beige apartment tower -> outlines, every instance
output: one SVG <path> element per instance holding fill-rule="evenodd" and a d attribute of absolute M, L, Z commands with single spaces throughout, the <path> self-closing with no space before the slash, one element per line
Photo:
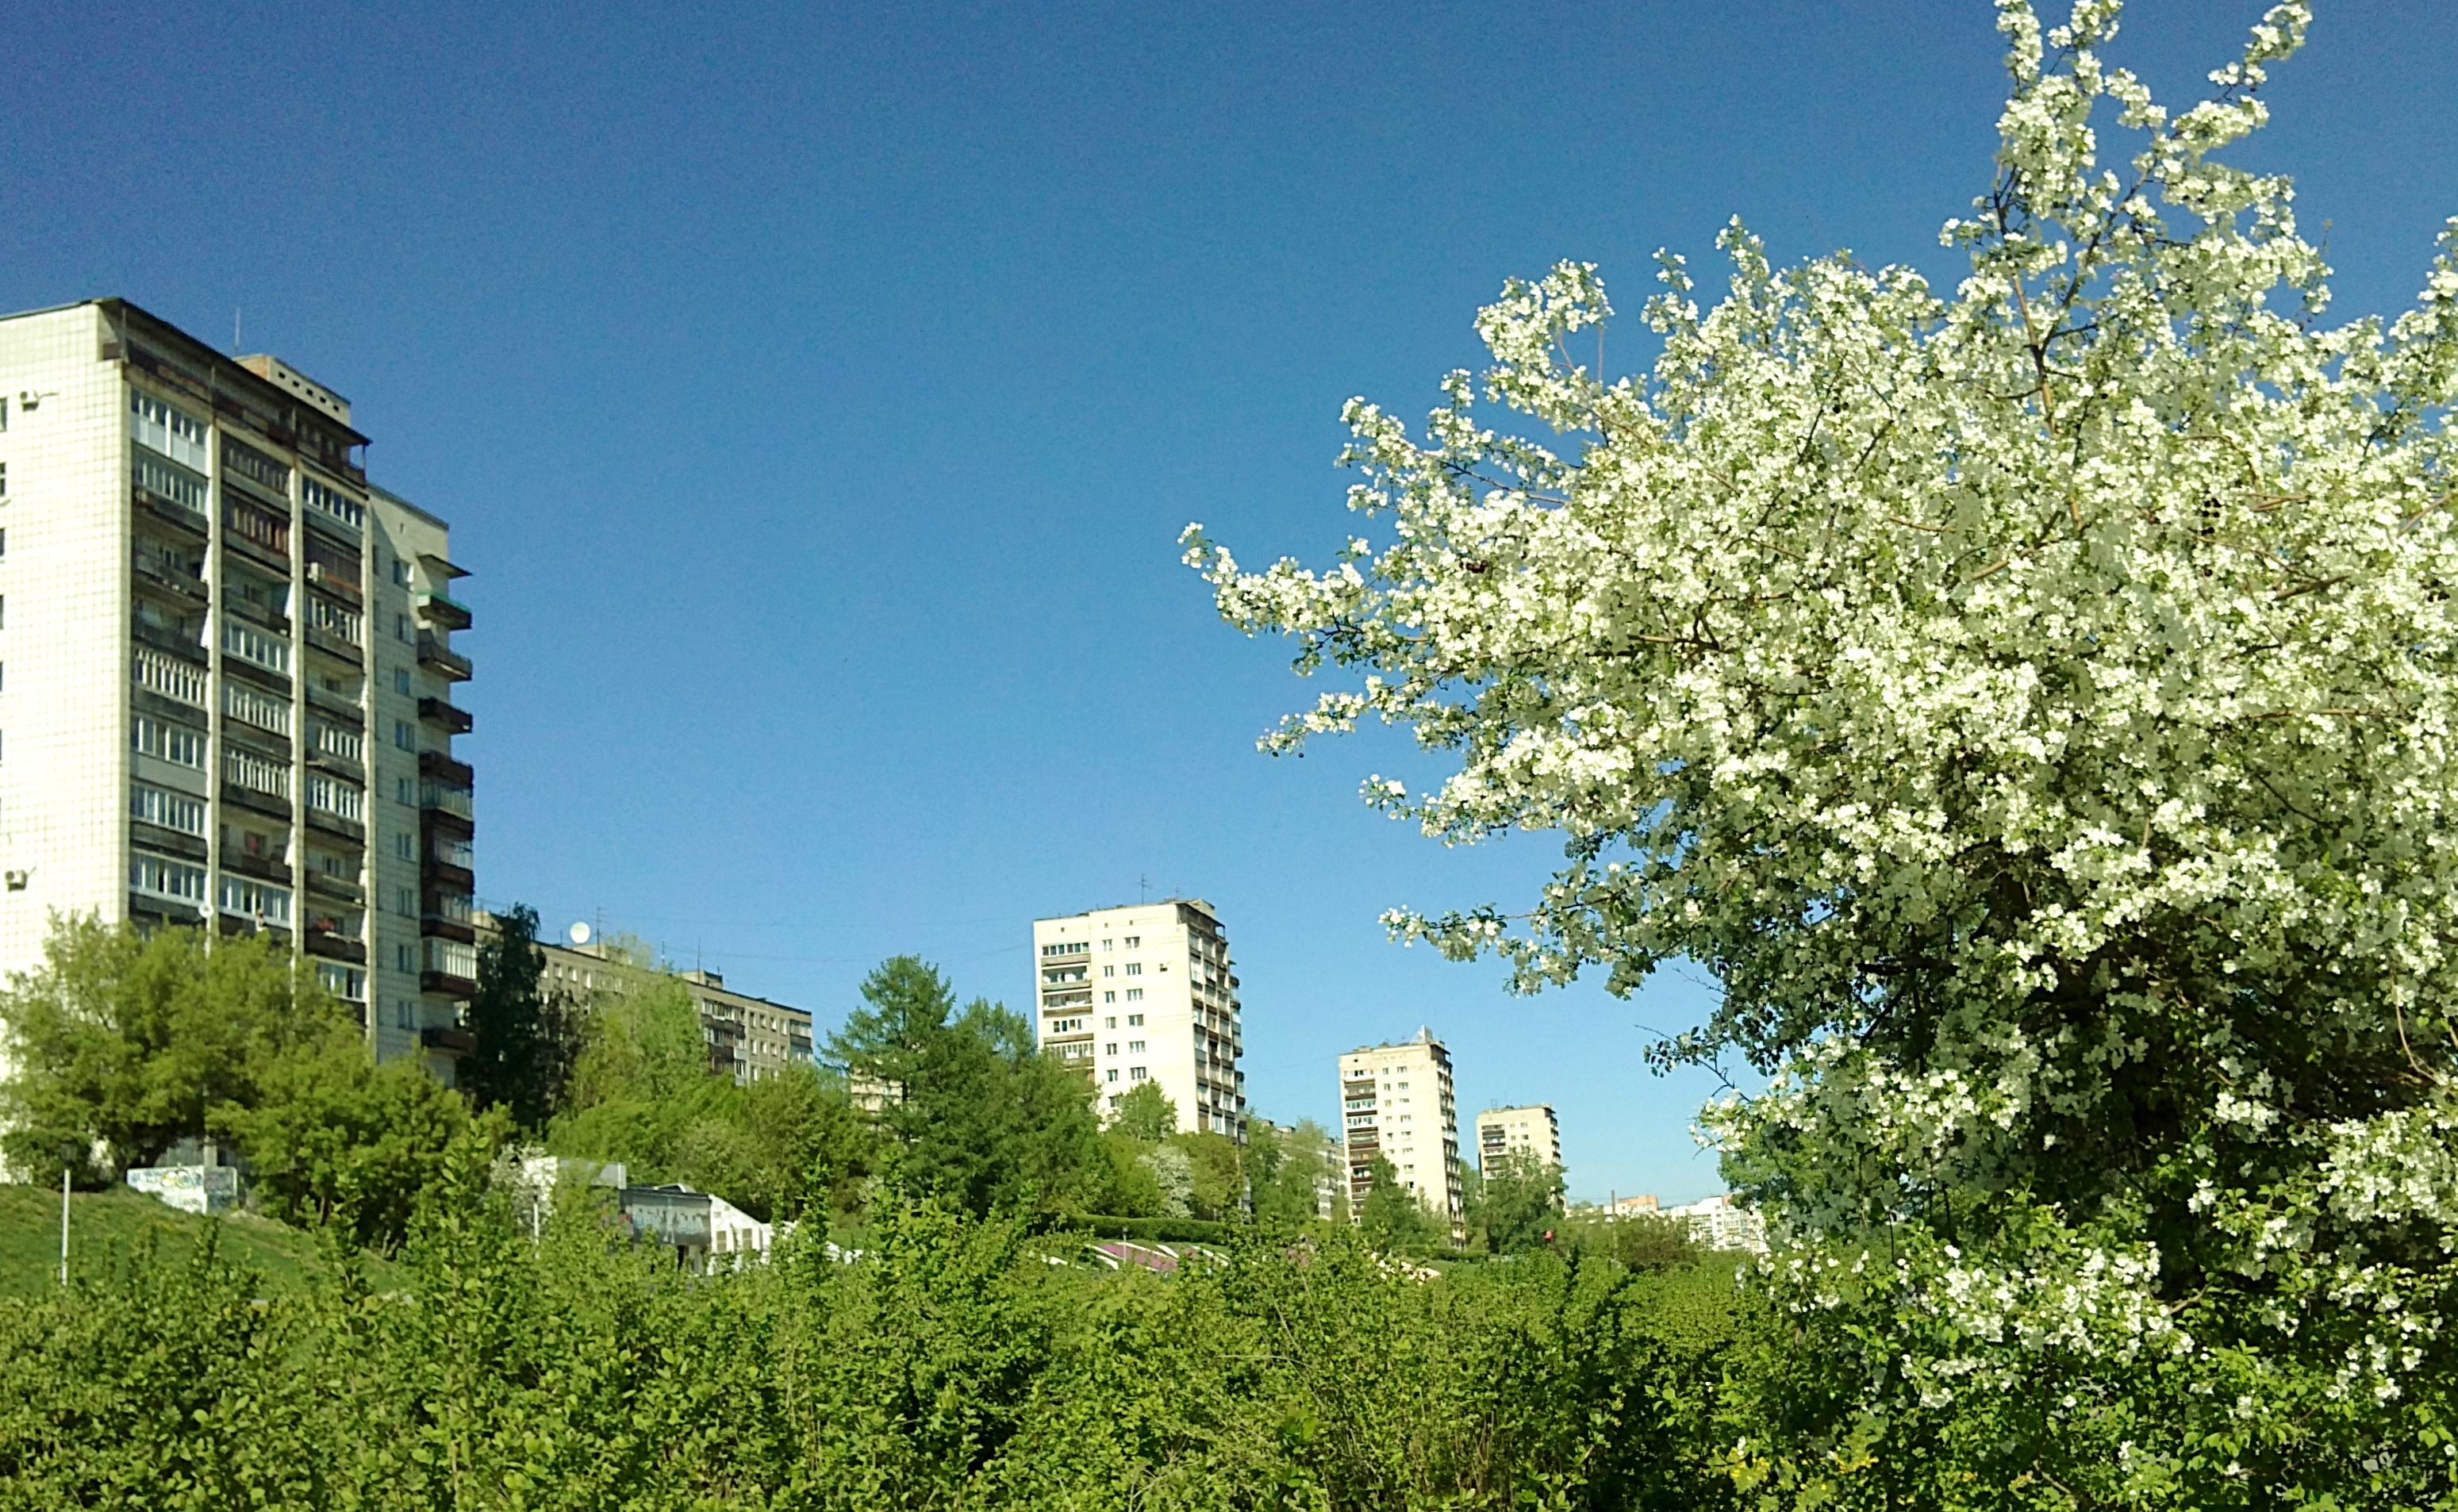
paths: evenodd
<path fill-rule="evenodd" d="M 1493 1160 L 1508 1154 L 1531 1154 L 1543 1166 L 1558 1170 L 1563 1166 L 1557 1118 L 1550 1104 L 1487 1109 L 1476 1116 L 1477 1149 L 1480 1170 L 1489 1169 Z"/>
<path fill-rule="evenodd" d="M 1037 1042 L 1044 1050 L 1087 1073 L 1105 1115 L 1134 1086 L 1156 1081 L 1176 1107 L 1180 1131 L 1219 1131 L 1243 1143 L 1247 1129 L 1239 1003 L 1225 935 L 1211 905 L 1201 900 L 1169 900 L 1034 922 Z"/>
<path fill-rule="evenodd" d="M 1340 1057 L 1339 1067 L 1344 1143 L 1347 1154 L 1350 1212 L 1356 1217 L 1371 1189 L 1374 1162 L 1388 1161 L 1400 1181 L 1429 1210 L 1456 1228 L 1464 1211 L 1451 1062 L 1446 1046 L 1425 1027 L 1411 1041 L 1359 1048 Z"/>
<path fill-rule="evenodd" d="M 0 971 L 37 964 L 52 914 L 272 934 L 314 960 L 329 990 L 355 1006 L 379 1055 L 425 1054 L 441 1075 L 469 1045 L 461 1015 L 474 985 L 471 770 L 452 751 L 470 720 L 449 694 L 472 670 L 449 640 L 470 618 L 448 590 L 454 577 L 445 523 L 368 483 L 348 402 L 270 356 L 232 360 L 123 300 L 102 300 L 0 319 Z"/>

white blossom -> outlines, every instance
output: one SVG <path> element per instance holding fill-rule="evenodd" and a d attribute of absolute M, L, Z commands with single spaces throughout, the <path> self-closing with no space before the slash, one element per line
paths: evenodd
<path fill-rule="evenodd" d="M 1191 526 L 1184 546 L 1234 626 L 1295 635 L 1300 671 L 1360 673 L 1264 739 L 1277 752 L 1376 715 L 1458 762 L 1430 792 L 1375 781 L 1367 797 L 1449 842 L 1517 829 L 1559 831 L 1569 861 L 1525 912 L 1387 916 L 1395 932 L 1461 958 L 1498 952 L 1528 990 L 1600 966 L 1622 992 L 1677 958 L 1715 971 L 1723 999 L 1670 1056 L 1745 1055 L 1769 1082 L 1703 1114 L 1732 1180 L 1762 1205 L 1779 1244 L 1773 1278 L 1806 1305 L 1842 1306 L 1884 1289 L 1936 1326 L 1898 1368 L 1932 1395 L 2045 1350 L 2115 1359 L 2204 1347 L 2176 1320 L 2184 1297 L 2233 1285 L 2260 1295 L 2281 1342 L 2332 1308 L 2360 1324 L 2341 1388 L 2393 1394 L 2423 1320 L 2400 1301 L 2458 1237 L 2458 1103 L 2448 1075 L 2458 1046 L 2458 549 L 2448 410 L 2458 384 L 2458 221 L 2446 232 L 2413 311 L 2330 323 L 2323 259 L 2297 230 L 2291 185 L 2222 155 L 2268 118 L 2260 87 L 2304 34 L 2305 5 L 2276 5 L 2205 99 L 2174 113 L 2105 56 L 2118 7 L 2090 0 L 2046 30 L 2024 0 L 1999 0 L 2011 80 L 1992 187 L 1943 233 L 1969 260 L 1956 288 L 1839 254 L 1780 270 L 1738 221 L 1719 238 L 1730 274 L 1713 300 L 1666 254 L 1642 317 L 1663 346 L 1647 375 L 1615 379 L 1574 362 L 1572 337 L 1613 314 L 1593 265 L 1510 284 L 1476 321 L 1492 365 L 1448 376 L 1422 437 L 1362 398 L 1345 407 L 1364 535 L 1326 571 L 1285 560 L 1251 572 Z M 2112 118 L 2139 150 L 2104 165 L 2099 132 Z M 1488 423 L 1499 409 L 1531 421 L 1542 441 Z M 1827 1260 L 1877 1254 L 1867 1275 Z"/>

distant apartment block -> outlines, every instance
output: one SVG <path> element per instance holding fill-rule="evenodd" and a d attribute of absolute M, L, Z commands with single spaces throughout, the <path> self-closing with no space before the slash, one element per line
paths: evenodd
<path fill-rule="evenodd" d="M 727 988 L 719 972 L 695 969 L 677 974 L 691 989 L 709 1046 L 712 1071 L 746 1084 L 775 1077 L 789 1067 L 813 1062 L 812 1016 L 808 1011 Z"/>
<path fill-rule="evenodd" d="M 1400 1181 L 1430 1211 L 1455 1226 L 1462 1220 L 1464 1206 L 1451 1062 L 1447 1047 L 1425 1027 L 1411 1041 L 1359 1048 L 1340 1057 L 1339 1071 L 1351 1216 L 1357 1216 L 1371 1187 L 1375 1160 L 1388 1161 Z"/>
<path fill-rule="evenodd" d="M 1175 1106 L 1180 1130 L 1219 1132 L 1243 1143 L 1247 1133 L 1240 1006 L 1226 937 L 1211 905 L 1200 900 L 1168 900 L 1033 922 L 1037 1043 L 1044 1051 L 1081 1070 L 1091 1080 L 1105 1114 L 1135 1086 L 1156 1081 Z"/>
<path fill-rule="evenodd" d="M 472 772 L 452 746 L 471 719 L 450 695 L 472 669 L 450 636 L 468 626 L 444 521 L 369 483 L 348 402 L 271 356 L 233 360 L 123 300 L 101 300 L 0 319 L 0 970 L 37 964 L 53 913 L 271 935 L 310 958 L 332 993 L 354 1005 L 379 1055 L 422 1054 L 444 1076 L 468 1041 L 460 1020 L 475 985 Z"/>
<path fill-rule="evenodd" d="M 1480 1170 L 1489 1169 L 1496 1158 L 1511 1154 L 1532 1155 L 1539 1164 L 1558 1170 L 1562 1165 L 1558 1120 L 1550 1104 L 1487 1109 L 1476 1116 L 1477 1147 Z"/>
<path fill-rule="evenodd" d="M 1716 1194 L 1690 1205 L 1661 1210 L 1661 1216 L 1685 1223 L 1696 1242 L 1709 1249 L 1765 1253 L 1764 1221 L 1759 1212 L 1739 1205 L 1728 1194 Z"/>
<path fill-rule="evenodd" d="M 697 969 L 672 973 L 688 989 L 698 1012 L 712 1074 L 726 1075 L 741 1084 L 769 1079 L 790 1066 L 813 1062 L 813 1018 L 808 1011 L 726 987 L 721 973 Z M 553 938 L 537 941 L 543 959 L 541 989 L 585 1008 L 605 994 L 625 991 L 649 970 L 634 963 L 621 947 L 606 942 L 566 943 Z M 481 935 L 491 939 L 497 925 L 492 915 L 479 915 Z"/>

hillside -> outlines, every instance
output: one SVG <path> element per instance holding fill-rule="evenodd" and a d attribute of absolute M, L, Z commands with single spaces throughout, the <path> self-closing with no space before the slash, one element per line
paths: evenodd
<path fill-rule="evenodd" d="M 151 1197 L 126 1190 L 71 1194 L 70 1260 L 73 1274 L 91 1274 L 94 1269 L 110 1265 L 150 1233 L 166 1255 L 187 1254 L 206 1226 L 206 1219 L 173 1210 Z M 60 1235 L 60 1200 L 57 1191 L 0 1183 L 0 1295 L 15 1295 L 57 1284 Z M 243 1212 L 219 1219 L 223 1253 L 260 1272 L 269 1289 L 294 1289 L 321 1265 L 316 1235 Z M 370 1262 L 381 1277 L 389 1274 L 388 1264 Z"/>

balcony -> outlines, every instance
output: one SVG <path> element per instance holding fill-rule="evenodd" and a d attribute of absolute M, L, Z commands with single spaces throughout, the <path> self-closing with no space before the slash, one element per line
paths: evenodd
<path fill-rule="evenodd" d="M 364 965 L 366 961 L 366 948 L 363 942 L 311 926 L 302 935 L 302 945 L 307 953 L 321 958 Z"/>
<path fill-rule="evenodd" d="M 220 863 L 225 871 L 238 873 L 286 885 L 292 881 L 291 868 L 284 862 L 265 856 L 246 854 L 242 851 L 226 851 Z"/>
<path fill-rule="evenodd" d="M 470 869 L 430 855 L 422 869 L 424 880 L 434 882 L 456 892 L 469 893 L 474 891 L 474 874 Z"/>
<path fill-rule="evenodd" d="M 440 726 L 450 735 L 468 734 L 471 729 L 474 722 L 469 713 L 442 698 L 432 697 L 421 697 L 417 705 L 419 717 L 423 721 Z"/>
<path fill-rule="evenodd" d="M 456 1025 L 425 1026 L 420 1032 L 422 1046 L 454 1056 L 466 1055 L 474 1050 L 474 1037 L 469 1029 Z M 441 973 L 429 972 L 423 975 L 422 985 L 427 990 L 448 990 L 431 985 L 429 979 L 439 978 Z M 467 991 L 456 994 L 465 997 L 475 992 L 474 984 L 469 984 Z"/>
<path fill-rule="evenodd" d="M 305 630 L 305 638 L 308 644 L 323 653 L 355 667 L 364 665 L 365 653 L 359 646 L 338 632 L 310 623 Z"/>
<path fill-rule="evenodd" d="M 467 607 L 441 592 L 428 592 L 416 595 L 415 606 L 422 619 L 428 625 L 448 631 L 466 630 L 471 625 L 471 612 Z"/>
<path fill-rule="evenodd" d="M 460 820 L 465 827 L 474 821 L 474 810 L 470 791 L 432 781 L 424 781 L 420 785 L 419 805 L 422 810 Z"/>
<path fill-rule="evenodd" d="M 365 893 L 361 885 L 351 880 L 312 868 L 303 874 L 303 880 L 307 892 L 355 905 L 365 905 Z"/>
<path fill-rule="evenodd" d="M 417 636 L 417 652 L 420 663 L 452 680 L 465 682 L 472 676 L 471 664 L 468 658 L 451 650 L 442 636 L 423 629 Z"/>
<path fill-rule="evenodd" d="M 202 611 L 208 605 L 208 589 L 203 580 L 162 556 L 141 550 L 133 557 L 134 571 L 140 584 L 168 594 L 192 611 Z"/>
<path fill-rule="evenodd" d="M 450 788 L 469 789 L 474 786 L 474 772 L 469 764 L 456 760 L 442 752 L 421 751 L 418 756 L 418 769 L 420 777 Z"/>
<path fill-rule="evenodd" d="M 132 620 L 132 636 L 136 643 L 168 652 L 201 666 L 209 665 L 209 654 L 198 634 L 165 626 L 151 624 L 141 620 Z"/>
<path fill-rule="evenodd" d="M 477 987 L 472 965 L 470 976 L 461 975 L 458 970 L 427 969 L 421 972 L 421 991 L 463 999 L 474 997 Z"/>
<path fill-rule="evenodd" d="M 190 536 L 199 545 L 206 540 L 210 528 L 209 518 L 205 513 L 165 494 L 157 492 L 139 484 L 134 489 L 134 501 L 151 520 L 170 526 Z"/>
<path fill-rule="evenodd" d="M 355 696 L 333 692 L 323 687 L 318 678 L 311 676 L 303 684 L 308 704 L 320 713 L 334 716 L 352 728 L 360 726 L 364 719 L 364 713 Z"/>
<path fill-rule="evenodd" d="M 306 568 L 307 582 L 354 608 L 364 604 L 363 590 L 355 579 L 344 576 L 341 571 L 322 562 L 310 561 Z"/>

